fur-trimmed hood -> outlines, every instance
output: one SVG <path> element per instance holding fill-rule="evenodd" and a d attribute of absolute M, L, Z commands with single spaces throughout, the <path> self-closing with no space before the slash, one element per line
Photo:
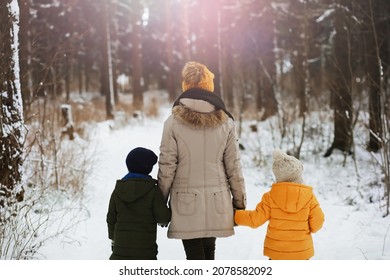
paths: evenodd
<path fill-rule="evenodd" d="M 174 103 L 173 105 L 172 114 L 174 118 L 194 128 L 213 128 L 218 127 L 227 122 L 229 118 L 234 119 L 232 115 L 228 112 L 222 99 L 217 95 L 212 92 L 199 88 L 192 88 L 182 93 Z"/>
<path fill-rule="evenodd" d="M 220 110 L 215 110 L 206 113 L 194 111 L 194 110 L 184 105 L 180 104 L 172 108 L 172 113 L 175 118 L 188 125 L 195 128 L 212 128 L 220 126 L 228 120 L 229 118 L 224 111 Z"/>

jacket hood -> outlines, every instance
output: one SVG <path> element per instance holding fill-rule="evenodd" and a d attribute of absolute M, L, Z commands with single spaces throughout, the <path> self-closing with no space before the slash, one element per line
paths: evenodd
<path fill-rule="evenodd" d="M 115 192 L 120 199 L 125 202 L 133 202 L 137 200 L 145 195 L 155 187 L 157 186 L 157 181 L 153 179 L 133 178 L 129 180 L 117 180 L 114 192 Z"/>
<path fill-rule="evenodd" d="M 283 211 L 291 213 L 295 213 L 299 211 L 309 202 L 313 195 L 312 187 L 296 183 L 288 182 L 273 183 L 270 193 L 272 199 Z"/>
<path fill-rule="evenodd" d="M 229 117 L 221 110 L 214 110 L 210 112 L 204 113 L 206 112 L 199 112 L 194 110 L 189 107 L 183 105 L 180 105 L 173 107 L 172 112 L 173 116 L 180 121 L 186 124 L 195 128 L 212 128 L 220 126 L 224 123 L 228 121 Z M 194 102 L 205 102 L 200 100 L 194 100 Z"/>

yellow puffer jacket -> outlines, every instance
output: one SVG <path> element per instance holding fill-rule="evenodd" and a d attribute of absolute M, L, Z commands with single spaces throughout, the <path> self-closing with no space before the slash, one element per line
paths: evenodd
<path fill-rule="evenodd" d="M 237 210 L 235 216 L 235 224 L 249 226 L 253 228 L 257 228 L 269 220 L 267 232 L 264 244 L 264 255 L 275 260 L 280 259 L 289 260 L 310 259 L 314 254 L 313 242 L 311 234 L 318 231 L 322 227 L 324 220 L 324 214 L 310 186 L 288 182 L 280 182 L 272 185 L 271 190 L 263 195 L 261 202 L 258 204 L 255 210 Z"/>

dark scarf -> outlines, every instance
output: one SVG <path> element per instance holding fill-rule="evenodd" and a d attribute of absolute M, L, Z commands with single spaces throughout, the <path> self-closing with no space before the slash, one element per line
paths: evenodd
<path fill-rule="evenodd" d="M 232 120 L 234 120 L 233 116 L 228 112 L 222 99 L 216 94 L 209 91 L 198 88 L 191 88 L 182 93 L 177 99 L 174 103 L 173 106 L 174 107 L 180 104 L 180 99 L 185 98 L 200 100 L 206 101 L 215 106 L 216 110 L 217 109 L 223 110 Z"/>

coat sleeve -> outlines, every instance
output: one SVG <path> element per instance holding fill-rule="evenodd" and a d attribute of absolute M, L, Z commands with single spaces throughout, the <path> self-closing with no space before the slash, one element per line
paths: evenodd
<path fill-rule="evenodd" d="M 323 225 L 324 221 L 324 214 L 315 196 L 313 194 L 313 197 L 311 201 L 309 219 L 309 226 L 312 233 L 314 233 L 321 229 Z"/>
<path fill-rule="evenodd" d="M 236 225 L 241 225 L 248 226 L 252 228 L 256 228 L 262 225 L 267 221 L 270 219 L 270 209 L 269 198 L 268 194 L 264 194 L 262 199 L 260 203 L 258 203 L 255 210 L 237 210 L 235 213 L 235 217 L 234 217 Z"/>
<path fill-rule="evenodd" d="M 153 214 L 158 224 L 159 223 L 163 224 L 167 224 L 170 222 L 171 218 L 171 211 L 167 206 L 160 189 L 158 188 L 157 187 L 154 193 L 153 204 Z"/>
<path fill-rule="evenodd" d="M 177 145 L 176 140 L 172 132 L 172 123 L 173 117 L 171 116 L 165 121 L 160 147 L 159 163 L 158 178 L 158 184 L 162 192 L 163 198 L 167 201 L 177 167 Z"/>
<path fill-rule="evenodd" d="M 238 139 L 236 135 L 236 129 L 233 121 L 229 119 L 229 122 L 231 122 L 231 127 L 230 132 L 228 136 L 226 147 L 224 154 L 224 163 L 226 175 L 229 183 L 231 192 L 233 197 L 233 207 L 237 209 L 246 209 L 246 197 L 245 184 L 242 169 L 240 155 L 238 144 Z"/>
<path fill-rule="evenodd" d="M 117 220 L 116 216 L 117 216 L 116 206 L 114 197 L 114 193 L 112 193 L 109 204 L 108 212 L 107 215 L 106 220 L 108 228 L 108 235 L 109 239 L 114 240 L 114 233 L 115 225 Z"/>

